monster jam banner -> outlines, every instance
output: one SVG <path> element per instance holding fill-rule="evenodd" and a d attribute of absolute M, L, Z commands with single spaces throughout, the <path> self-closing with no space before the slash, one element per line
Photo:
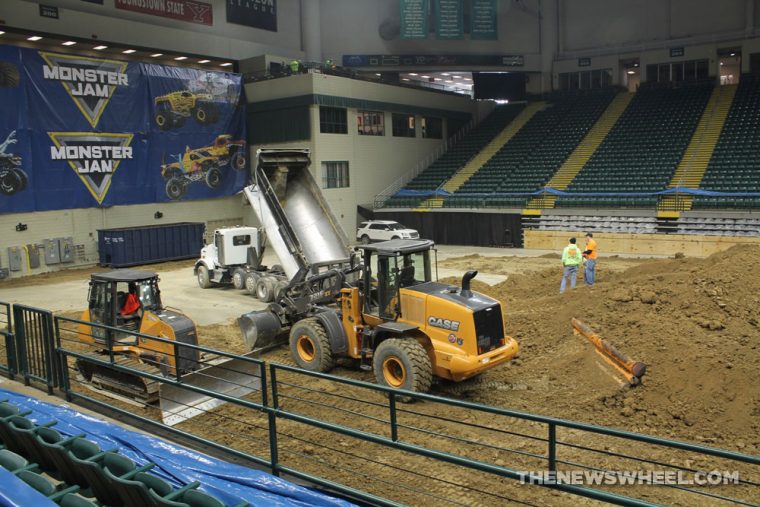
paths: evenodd
<path fill-rule="evenodd" d="M 233 74 L 71 55 L 0 46 L 0 184 L 0 213 L 110 206 L 220 197 L 237 193 L 247 182 L 244 110 L 241 76 Z"/>

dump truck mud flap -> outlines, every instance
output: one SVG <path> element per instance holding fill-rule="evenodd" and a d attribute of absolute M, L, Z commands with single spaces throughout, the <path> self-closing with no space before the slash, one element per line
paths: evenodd
<path fill-rule="evenodd" d="M 244 359 L 253 356 L 248 354 L 240 359 L 229 359 L 188 374 L 182 376 L 180 383 L 161 383 L 159 390 L 160 405 L 163 423 L 173 426 L 228 402 L 222 397 L 240 398 L 252 393 L 261 391 L 261 370 L 258 364 Z M 258 397 L 254 397 L 251 401 L 261 403 L 260 393 Z"/>

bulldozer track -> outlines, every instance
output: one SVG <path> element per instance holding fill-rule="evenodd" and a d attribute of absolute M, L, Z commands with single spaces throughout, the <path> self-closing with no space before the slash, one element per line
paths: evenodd
<path fill-rule="evenodd" d="M 99 365 L 84 359 L 77 359 L 77 369 L 85 381 L 98 390 L 118 395 L 143 404 L 156 404 L 159 400 L 159 382 L 154 380 Z M 115 365 L 155 375 L 161 375 L 159 368 L 152 366 L 132 357 L 122 356 L 117 356 L 113 359 Z M 103 355 L 96 355 L 97 359 L 102 360 Z"/>

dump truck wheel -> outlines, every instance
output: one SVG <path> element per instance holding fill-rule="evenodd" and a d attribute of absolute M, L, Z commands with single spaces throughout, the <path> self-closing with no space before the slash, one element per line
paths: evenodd
<path fill-rule="evenodd" d="M 290 346 L 291 354 L 298 366 L 306 370 L 318 372 L 326 372 L 332 369 L 335 363 L 331 351 L 327 334 L 324 328 L 318 320 L 314 318 L 308 318 L 298 322 L 291 328 L 290 335 Z"/>
<path fill-rule="evenodd" d="M 427 392 L 430 388 L 432 381 L 432 367 L 430 359 L 424 347 L 413 338 L 402 338 L 400 339 L 388 339 L 382 342 L 374 352 L 373 367 L 377 383 L 383 385 L 397 389 L 401 389 L 418 392 Z M 397 397 L 399 401 L 407 402 L 412 401 L 410 397 Z"/>
<path fill-rule="evenodd" d="M 197 278 L 199 286 L 204 289 L 209 288 L 211 284 L 209 274 L 208 268 L 204 265 L 200 265 L 197 269 Z"/>
<path fill-rule="evenodd" d="M 268 277 L 260 277 L 256 284 L 256 294 L 259 300 L 263 302 L 271 302 L 274 297 L 274 282 Z"/>
<path fill-rule="evenodd" d="M 235 289 L 241 290 L 245 288 L 246 284 L 245 285 L 246 272 L 243 268 L 235 268 L 232 273 L 232 283 Z"/>
<path fill-rule="evenodd" d="M 255 273 L 247 273 L 245 277 L 244 286 L 246 292 L 252 296 L 257 297 L 256 286 L 259 279 L 259 275 Z"/>
<path fill-rule="evenodd" d="M 207 172 L 206 177 L 206 182 L 209 188 L 214 189 L 218 188 L 222 181 L 222 173 L 218 168 L 214 167 Z"/>

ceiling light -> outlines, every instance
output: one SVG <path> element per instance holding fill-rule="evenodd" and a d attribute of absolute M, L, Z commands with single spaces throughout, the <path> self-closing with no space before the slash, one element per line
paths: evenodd
<path fill-rule="evenodd" d="M 136 50 L 132 49 L 128 49 L 121 52 L 124 54 L 131 54 L 136 52 Z"/>
<path fill-rule="evenodd" d="M 375 73 L 376 76 L 381 76 L 381 73 Z"/>
<path fill-rule="evenodd" d="M 410 73 L 407 75 L 412 76 L 418 76 L 418 74 L 416 73 Z"/>
<path fill-rule="evenodd" d="M 734 52 L 730 53 L 730 56 L 734 57 L 735 55 L 736 57 L 736 53 L 732 53 Z"/>
<path fill-rule="evenodd" d="M 38 41 L 42 39 L 44 37 L 38 36 L 31 36 L 26 39 L 29 41 Z"/>
<path fill-rule="evenodd" d="M 209 63 L 211 61 L 207 59 L 202 59 L 204 60 L 199 60 L 198 63 L 201 64 Z"/>
<path fill-rule="evenodd" d="M 461 76 L 456 75 L 452 77 L 455 79 L 461 79 Z"/>
<path fill-rule="evenodd" d="M 442 73 L 443 76 L 448 76 L 451 74 L 447 73 Z"/>
<path fill-rule="evenodd" d="M 230 62 L 224 62 L 226 63 L 220 64 L 220 66 L 225 67 L 230 66 L 233 64 Z"/>
<path fill-rule="evenodd" d="M 156 53 L 149 56 L 153 57 L 151 58 L 156 58 L 164 55 L 162 54 L 164 53 Z"/>
<path fill-rule="evenodd" d="M 76 44 L 76 42 L 74 41 L 65 41 L 67 42 L 63 42 L 62 45 L 67 46 L 72 46 Z"/>
<path fill-rule="evenodd" d="M 720 62 L 720 66 L 723 66 L 724 64 L 724 62 Z"/>
<path fill-rule="evenodd" d="M 470 81 L 473 79 L 465 77 L 464 80 L 466 81 Z"/>
<path fill-rule="evenodd" d="M 181 61 L 187 59 L 187 57 L 185 56 L 177 56 L 179 57 L 175 57 L 174 60 L 179 61 Z"/>
<path fill-rule="evenodd" d="M 634 66 L 635 67 L 639 67 L 639 63 L 635 63 Z"/>
<path fill-rule="evenodd" d="M 423 76 L 419 76 L 424 79 L 428 79 L 431 77 L 427 75 L 421 75 Z"/>
<path fill-rule="evenodd" d="M 402 78 L 402 81 L 410 81 L 410 79 L 408 78 Z"/>
<path fill-rule="evenodd" d="M 443 79 L 440 78 L 434 78 L 435 81 L 439 81 Z"/>
<path fill-rule="evenodd" d="M 447 80 L 444 82 L 448 83 L 452 83 L 455 81 L 451 80 Z"/>
<path fill-rule="evenodd" d="M 100 46 L 95 46 L 93 49 L 98 51 L 106 49 L 109 46 L 102 45 L 98 45 Z"/>
<path fill-rule="evenodd" d="M 4 31 L 0 31 L 0 35 L 2 35 L 6 33 Z"/>
<path fill-rule="evenodd" d="M 628 73 L 627 74 L 631 75 L 635 74 L 635 71 L 631 70 L 630 70 L 626 72 Z"/>

